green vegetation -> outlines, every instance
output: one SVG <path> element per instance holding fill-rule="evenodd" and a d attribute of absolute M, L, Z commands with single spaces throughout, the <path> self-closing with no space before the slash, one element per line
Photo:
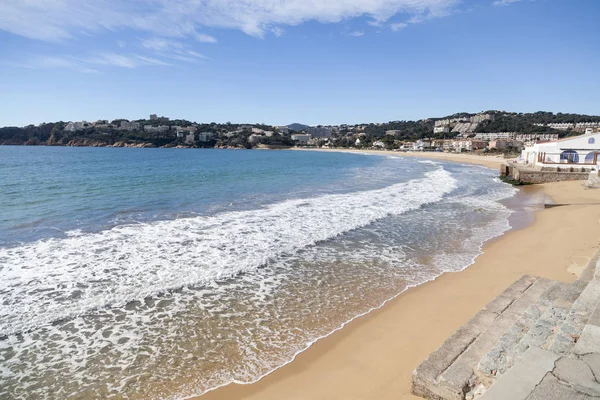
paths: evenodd
<path fill-rule="evenodd" d="M 510 177 L 506 176 L 501 176 L 500 179 L 501 180 L 506 183 L 510 184 L 514 186 L 524 186 L 532 184 L 530 183 L 518 181 Z"/>
<path fill-rule="evenodd" d="M 122 119 L 107 121 L 73 132 L 64 130 L 68 123 L 63 122 L 47 123 L 36 126 L 0 128 L 0 145 L 110 146 L 114 145 L 123 146 L 168 147 L 184 146 L 193 147 L 218 147 L 251 148 L 260 144 L 276 146 L 290 146 L 294 145 L 290 134 L 280 135 L 276 133 L 270 137 L 265 136 L 250 143 L 249 138 L 253 128 L 276 132 L 276 127 L 260 123 L 248 125 L 234 124 L 230 122 L 222 124 L 212 123 L 196 124 L 186 120 L 172 120 L 162 117 L 155 120 L 138 120 L 139 129 L 128 131 L 119 129 Z M 468 118 L 476 114 L 464 113 L 457 113 L 441 118 L 433 118 L 415 121 L 393 121 L 381 124 L 363 124 L 348 127 L 343 125 L 328 138 L 319 138 L 315 144 L 321 146 L 327 143 L 336 147 L 370 148 L 375 141 L 382 141 L 388 149 L 397 149 L 403 141 L 414 141 L 420 139 L 447 139 L 455 137 L 458 133 L 432 133 L 436 121 L 442 119 Z M 600 116 L 543 112 L 529 113 L 513 113 L 497 111 L 486 111 L 494 116 L 494 121 L 483 121 L 477 128 L 476 133 L 492 132 L 515 132 L 527 134 L 538 133 L 557 133 L 562 137 L 580 134 L 580 132 L 557 130 L 544 126 L 538 126 L 533 124 L 600 122 Z M 192 126 L 196 128 L 195 142 L 191 143 L 187 142 L 185 137 L 188 132 L 184 132 L 184 137 L 177 137 L 176 127 L 187 128 Z M 309 128 L 305 125 L 296 123 L 288 126 L 292 130 L 302 131 Z M 199 132 L 213 136 L 204 141 L 199 140 Z M 394 137 L 385 133 L 390 130 L 400 131 Z M 156 132 L 157 127 L 169 127 L 165 132 Z M 150 131 L 143 129 L 146 127 L 155 129 Z"/>
<path fill-rule="evenodd" d="M 431 137 L 442 138 L 443 135 L 433 135 L 434 120 L 420 120 L 418 121 L 394 121 L 379 125 L 373 124 L 368 125 L 365 130 L 365 134 L 370 137 L 378 139 L 382 139 L 385 135 L 385 132 L 389 130 L 397 130 L 402 131 L 402 135 L 396 139 L 407 140 L 414 140 Z"/>
<path fill-rule="evenodd" d="M 593 116 L 577 114 L 566 114 L 560 113 L 556 114 L 540 111 L 535 113 L 507 113 L 493 112 L 495 119 L 494 121 L 486 121 L 480 124 L 476 130 L 477 133 L 493 132 L 517 132 L 525 134 L 550 133 L 557 134 L 561 137 L 572 136 L 580 133 L 569 130 L 556 130 L 549 127 L 533 125 L 537 124 L 568 123 L 595 122 L 600 122 L 600 116 Z"/>

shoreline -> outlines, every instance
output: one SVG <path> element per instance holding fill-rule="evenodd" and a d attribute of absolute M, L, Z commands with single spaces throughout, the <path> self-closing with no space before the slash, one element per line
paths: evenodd
<path fill-rule="evenodd" d="M 478 165 L 498 170 L 508 159 L 500 156 L 487 156 L 472 154 L 455 153 L 433 152 L 403 152 L 387 150 L 359 150 L 348 148 L 319 149 L 317 148 L 291 148 L 290 151 L 306 151 L 329 152 L 338 152 L 354 154 L 365 154 L 385 156 L 410 157 L 421 158 L 433 160 L 453 162 Z"/>
<path fill-rule="evenodd" d="M 587 264 L 600 245 L 600 207 L 585 205 L 544 209 L 540 199 L 551 198 L 557 203 L 600 202 L 600 192 L 584 191 L 580 182 L 562 182 L 523 188 L 517 196 L 523 193 L 533 201 L 522 206 L 536 208 L 533 223 L 516 226 L 511 220 L 511 229 L 500 236 L 485 242 L 481 255 L 462 272 L 446 273 L 429 282 L 408 289 L 386 302 L 382 306 L 352 320 L 327 336 L 316 341 L 287 364 L 251 384 L 229 384 L 192 398 L 206 400 L 237 399 L 329 399 L 333 398 L 348 399 L 418 399 L 410 394 L 411 374 L 418 364 L 482 307 L 525 273 L 570 282 L 577 278 L 574 274 Z M 439 153 L 404 153 L 380 151 L 355 151 L 381 155 L 410 156 L 481 165 L 492 168 L 499 167 L 505 160 L 496 157 Z M 543 246 L 548 250 L 545 254 L 537 252 Z M 519 250 L 507 252 L 506 248 L 515 248 Z M 351 151 L 333 149 L 320 151 Z"/>

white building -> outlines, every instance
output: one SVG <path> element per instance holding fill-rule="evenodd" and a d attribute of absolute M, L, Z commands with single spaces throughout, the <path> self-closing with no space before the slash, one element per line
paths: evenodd
<path fill-rule="evenodd" d="M 185 138 L 185 143 L 189 144 L 193 144 L 195 140 L 195 134 L 193 133 L 189 133 Z"/>
<path fill-rule="evenodd" d="M 502 139 L 508 140 L 509 139 L 515 139 L 517 133 L 513 132 L 498 132 L 496 133 L 478 133 L 475 135 L 475 139 L 488 141 Z"/>
<path fill-rule="evenodd" d="M 150 133 L 163 133 L 169 131 L 170 127 L 165 125 L 161 126 L 155 127 L 149 125 L 145 125 L 144 127 L 144 131 Z M 177 131 L 177 136 L 179 137 L 183 137 L 183 131 L 181 131 L 181 135 L 180 136 L 180 131 Z"/>
<path fill-rule="evenodd" d="M 561 130 L 566 130 L 575 128 L 575 123 L 552 123 L 546 124 L 536 123 L 533 125 L 540 126 L 546 126 L 554 129 Z"/>
<path fill-rule="evenodd" d="M 87 121 L 81 121 L 79 122 L 69 122 L 64 128 L 65 131 L 74 132 L 76 131 L 85 129 L 91 126 Z"/>
<path fill-rule="evenodd" d="M 119 129 L 122 130 L 126 130 L 130 131 L 134 130 L 138 130 L 140 126 L 140 124 L 136 122 L 125 121 L 121 121 L 121 123 Z"/>
<path fill-rule="evenodd" d="M 417 141 L 413 143 L 412 148 L 413 151 L 422 151 L 426 148 L 432 147 L 431 146 L 431 142 L 429 141 L 417 140 Z"/>
<path fill-rule="evenodd" d="M 400 137 L 402 135 L 402 131 L 400 130 L 387 130 L 386 133 L 386 135 L 388 135 L 396 137 Z"/>
<path fill-rule="evenodd" d="M 524 146 L 523 142 L 511 139 L 496 139 L 489 142 L 489 149 L 503 150 L 512 150 L 517 152 L 522 150 Z"/>
<path fill-rule="evenodd" d="M 451 144 L 451 149 L 456 152 L 464 152 L 462 151 L 468 152 L 472 151 L 472 142 L 473 141 L 464 139 L 462 140 L 453 140 Z"/>
<path fill-rule="evenodd" d="M 182 137 L 187 134 L 191 133 L 195 134 L 197 132 L 197 128 L 194 126 L 183 127 L 179 126 L 173 126 L 172 129 L 176 132 L 177 136 L 178 137 Z M 158 126 L 160 132 L 163 132 L 170 129 L 168 126 Z"/>
<path fill-rule="evenodd" d="M 200 132 L 198 135 L 198 140 L 204 142 L 206 142 L 210 140 L 215 136 L 213 132 Z M 194 128 L 194 133 L 196 129 L 197 128 Z"/>
<path fill-rule="evenodd" d="M 525 143 L 529 143 L 539 141 L 555 141 L 559 139 L 559 135 L 557 134 L 516 134 L 515 139 L 515 140 L 520 141 Z"/>
<path fill-rule="evenodd" d="M 449 133 L 450 131 L 450 127 L 448 126 L 435 126 L 433 132 L 436 133 Z"/>
<path fill-rule="evenodd" d="M 600 128 L 588 127 L 586 128 L 585 129 L 585 134 L 591 134 L 595 133 L 600 132 Z"/>
<path fill-rule="evenodd" d="M 600 133 L 593 133 L 591 134 L 578 136 L 551 142 L 539 142 L 531 146 L 527 146 L 521 153 L 521 162 L 534 167 L 559 167 L 567 164 L 592 169 L 600 162 Z"/>
<path fill-rule="evenodd" d="M 311 135 L 309 134 L 293 134 L 291 137 L 293 141 L 298 142 L 298 144 L 307 144 L 310 139 L 311 139 Z"/>

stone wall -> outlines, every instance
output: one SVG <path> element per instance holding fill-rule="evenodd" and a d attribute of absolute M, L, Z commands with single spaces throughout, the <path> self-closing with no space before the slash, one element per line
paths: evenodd
<path fill-rule="evenodd" d="M 565 168 L 559 171 L 555 170 L 550 171 L 538 170 L 526 167 L 522 167 L 509 164 L 505 164 L 500 167 L 500 175 L 503 176 L 509 177 L 518 182 L 535 184 L 564 181 L 574 181 L 579 180 L 584 181 L 589 178 L 589 172 L 579 168 Z"/>
<path fill-rule="evenodd" d="M 521 182 L 534 184 L 564 181 L 574 181 L 578 180 L 583 181 L 588 179 L 589 173 L 585 172 L 550 172 L 534 171 L 528 172 L 519 171 L 516 167 L 513 174 L 513 178 Z"/>

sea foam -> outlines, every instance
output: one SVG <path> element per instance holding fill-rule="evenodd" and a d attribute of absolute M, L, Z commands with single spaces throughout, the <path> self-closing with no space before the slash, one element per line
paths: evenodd
<path fill-rule="evenodd" d="M 209 282 L 256 270 L 283 255 L 291 255 L 305 248 L 392 215 L 399 215 L 427 204 L 437 202 L 457 187 L 457 182 L 448 171 L 440 167 L 421 178 L 375 190 L 284 201 L 255 210 L 223 213 L 212 216 L 201 216 L 149 223 L 119 226 L 97 233 L 74 233 L 64 238 L 47 239 L 12 247 L 0 249 L 0 296 L 4 299 L 0 306 L 0 335 L 8 335 L 31 330 L 58 320 L 68 319 L 101 307 L 120 306 L 170 290 Z"/>

